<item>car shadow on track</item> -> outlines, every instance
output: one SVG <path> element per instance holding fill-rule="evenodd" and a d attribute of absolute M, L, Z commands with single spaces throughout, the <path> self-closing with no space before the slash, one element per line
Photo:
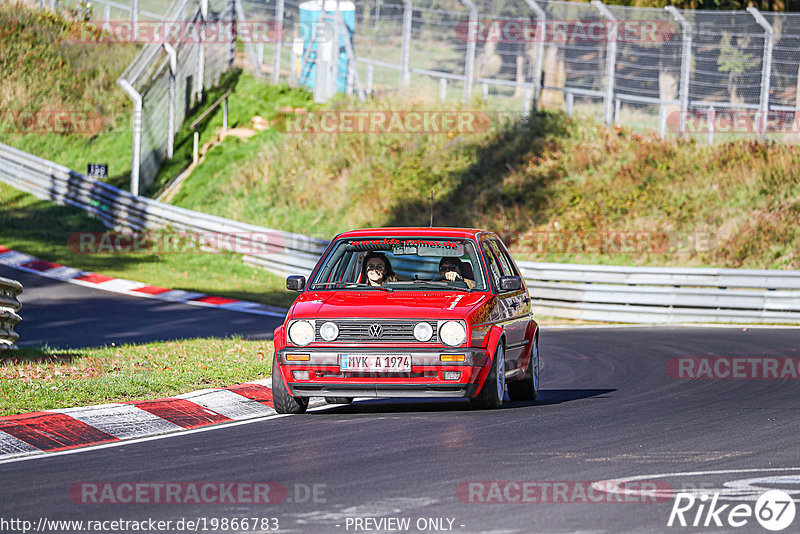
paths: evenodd
<path fill-rule="evenodd" d="M 359 400 L 350 405 L 327 405 L 326 409 L 307 412 L 314 415 L 333 414 L 407 413 L 418 412 L 455 412 L 474 411 L 471 405 L 467 400 L 406 398 L 396 399 L 369 399 Z M 536 401 L 512 401 L 506 400 L 502 409 L 515 409 L 558 404 L 582 399 L 602 396 L 617 390 L 615 389 L 550 389 L 540 391 Z"/>

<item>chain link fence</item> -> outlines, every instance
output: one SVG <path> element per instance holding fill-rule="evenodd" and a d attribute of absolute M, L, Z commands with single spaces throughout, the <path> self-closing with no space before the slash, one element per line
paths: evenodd
<path fill-rule="evenodd" d="M 409 86 L 444 101 L 483 97 L 490 108 L 528 112 L 534 106 L 563 109 L 570 114 L 577 112 L 611 124 L 626 125 L 642 131 L 657 131 L 662 137 L 671 133 L 697 135 L 710 141 L 745 137 L 796 141 L 800 136 L 800 14 L 748 11 L 711 11 L 644 8 L 551 0 L 520 0 L 512 3 L 463 0 L 369 0 L 355 4 L 356 25 L 353 40 L 359 77 L 373 94 Z M 290 0 L 272 0 L 262 3 L 249 0 L 283 28 L 282 39 L 263 48 L 258 63 L 277 80 L 282 77 L 293 83 L 294 63 L 305 60 L 291 54 L 293 40 L 311 30 L 298 25 L 300 4 Z M 336 1 L 327 0 L 325 10 L 335 9 Z"/>

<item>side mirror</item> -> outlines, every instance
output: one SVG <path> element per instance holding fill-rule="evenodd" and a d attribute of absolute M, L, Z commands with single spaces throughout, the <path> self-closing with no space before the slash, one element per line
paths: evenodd
<path fill-rule="evenodd" d="M 501 276 L 499 282 L 499 289 L 501 292 L 510 291 L 514 291 L 522 289 L 522 281 L 521 277 L 517 276 Z"/>
<path fill-rule="evenodd" d="M 304 276 L 300 275 L 293 275 L 287 277 L 286 282 L 286 287 L 288 290 L 299 291 L 303 291 L 305 287 L 306 280 Z"/>

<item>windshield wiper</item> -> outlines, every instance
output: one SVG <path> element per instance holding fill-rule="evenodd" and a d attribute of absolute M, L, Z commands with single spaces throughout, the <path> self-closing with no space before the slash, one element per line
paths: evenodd
<path fill-rule="evenodd" d="M 410 282 L 416 285 L 417 284 L 423 284 L 450 289 L 471 293 L 472 290 L 467 287 L 462 288 L 462 287 L 450 285 L 450 283 L 443 281 L 437 281 L 418 279 L 416 279 Z"/>
<path fill-rule="evenodd" d="M 346 282 L 327 282 L 325 283 L 316 283 L 312 285 L 312 288 L 323 286 L 325 287 L 330 286 L 338 286 L 353 287 L 364 288 L 377 289 L 389 292 L 394 292 L 391 288 L 380 286 L 373 286 L 369 284 L 364 283 Z"/>

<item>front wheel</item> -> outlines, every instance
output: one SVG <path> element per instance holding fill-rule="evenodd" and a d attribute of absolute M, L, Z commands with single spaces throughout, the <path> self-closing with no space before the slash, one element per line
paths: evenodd
<path fill-rule="evenodd" d="M 272 393 L 275 410 L 280 414 L 304 414 L 308 406 L 309 398 L 305 397 L 295 397 L 291 396 L 280 375 L 277 363 L 277 358 L 274 356 L 272 368 Z"/>
<path fill-rule="evenodd" d="M 534 338 L 531 355 L 531 359 L 524 375 L 521 380 L 508 383 L 508 390 L 510 399 L 514 401 L 529 401 L 536 400 L 538 395 L 539 383 L 539 364 L 538 341 L 538 335 Z"/>
<path fill-rule="evenodd" d="M 481 409 L 497 409 L 502 407 L 503 401 L 505 394 L 505 371 L 504 348 L 502 342 L 499 342 L 493 360 L 491 369 L 487 376 L 482 388 L 478 396 L 470 400 L 474 408 Z"/>

